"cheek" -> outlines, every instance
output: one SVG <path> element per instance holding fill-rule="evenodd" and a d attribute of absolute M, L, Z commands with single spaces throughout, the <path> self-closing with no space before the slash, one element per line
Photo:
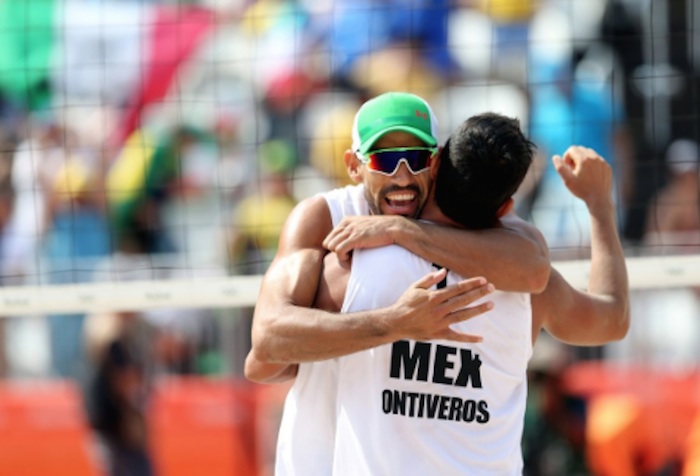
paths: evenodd
<path fill-rule="evenodd" d="M 423 173 L 425 174 L 421 174 L 421 176 L 418 181 L 418 185 L 421 190 L 421 193 L 426 197 L 428 196 L 430 188 L 432 181 L 429 173 Z"/>
<path fill-rule="evenodd" d="M 381 207 L 381 192 L 385 184 L 380 175 L 374 174 L 366 174 L 365 179 L 363 182 L 365 187 L 365 196 L 373 213 L 377 214 L 381 214 L 380 205 Z"/>
<path fill-rule="evenodd" d="M 364 179 L 364 183 L 365 189 L 367 194 L 373 197 L 378 197 L 385 184 L 380 174 L 370 173 L 366 173 Z"/>

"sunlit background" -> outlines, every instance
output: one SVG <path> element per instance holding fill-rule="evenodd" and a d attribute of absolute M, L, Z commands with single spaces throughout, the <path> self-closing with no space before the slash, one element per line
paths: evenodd
<path fill-rule="evenodd" d="M 294 205 L 303 198 L 349 182 L 342 161 L 355 111 L 367 98 L 389 90 L 410 91 L 426 98 L 437 114 L 442 139 L 469 115 L 490 110 L 516 117 L 538 148 L 538 158 L 517 196 L 517 212 L 544 232 L 554 264 L 589 259 L 588 212 L 563 186 L 549 160 L 574 143 L 595 148 L 613 166 L 618 224 L 632 273 L 632 329 L 623 341 L 600 348 L 571 348 L 542 335 L 530 364 L 530 388 L 523 443 L 526 475 L 700 476 L 700 260 L 700 209 L 698 147 L 700 136 L 700 3 L 693 0 L 141 0 L 0 0 L 0 285 L 0 378 L 0 475 L 70 476 L 107 474 L 108 460 L 117 461 L 144 476 L 149 465 L 161 476 L 271 475 L 284 385 L 255 386 L 242 377 L 258 280 L 273 256 L 281 226 Z M 213 283 L 223 290 L 214 304 Z"/>

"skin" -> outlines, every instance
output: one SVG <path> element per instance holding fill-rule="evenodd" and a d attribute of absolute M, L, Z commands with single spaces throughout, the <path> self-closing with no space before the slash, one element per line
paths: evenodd
<path fill-rule="evenodd" d="M 612 193 L 612 171 L 609 165 L 592 149 L 572 145 L 562 157 L 554 156 L 552 160 L 555 168 L 571 193 L 585 202 L 588 208 L 591 222 L 591 267 L 587 292 L 581 291 L 572 287 L 557 270 L 552 269 L 547 287 L 542 293 L 532 295 L 533 317 L 533 344 L 542 329 L 564 342 L 575 345 L 599 345 L 624 338 L 629 328 L 629 310 L 628 281 L 623 251 L 617 231 Z M 349 274 L 349 265 L 342 263 L 341 256 L 328 255 L 319 297 L 320 305 L 333 309 L 343 302 L 346 280 L 342 282 L 342 276 Z M 356 237 L 357 243 L 348 237 L 343 243 L 344 249 L 360 248 L 358 243 L 369 244 L 371 240 L 367 233 L 355 228 L 367 222 L 366 217 L 357 220 L 347 219 L 345 234 Z M 442 214 L 433 201 L 426 206 L 425 217 L 443 225 L 456 226 L 449 218 Z M 503 205 L 500 214 L 507 213 L 512 206 L 512 199 Z M 372 231 L 379 233 L 380 226 L 375 226 Z"/>
<path fill-rule="evenodd" d="M 630 323 L 629 312 L 628 282 L 623 250 L 617 232 L 612 194 L 612 172 L 608 164 L 592 149 L 581 147 L 570 147 L 563 157 L 553 156 L 553 163 L 568 189 L 576 196 L 585 202 L 589 210 L 591 222 L 591 267 L 587 292 L 575 289 L 553 268 L 547 286 L 542 293 L 532 295 L 533 322 L 532 339 L 534 344 L 542 329 L 546 329 L 552 336 L 566 343 L 577 345 L 598 345 L 621 339 L 628 333 Z M 316 305 L 329 310 L 339 310 L 342 304 L 350 269 L 347 260 L 342 260 L 338 254 L 329 254 L 325 260 L 325 264 L 316 299 Z M 262 382 L 280 381 L 295 376 L 297 365 L 282 365 L 275 367 L 256 366 L 251 362 L 250 375 Z M 435 202 L 431 200 L 426 204 L 424 216 L 442 225 L 453 226 L 457 225 L 441 213 Z M 426 291 L 423 286 L 440 281 L 426 278 L 415 283 L 407 292 Z M 499 214 L 506 215 L 512 207 L 512 198 L 499 209 Z"/>
<path fill-rule="evenodd" d="M 476 342 L 480 337 L 456 333 L 449 328 L 449 324 L 471 318 L 488 310 L 490 303 L 474 307 L 468 306 L 496 287 L 507 291 L 540 292 L 546 284 L 550 270 L 546 246 L 538 231 L 529 225 L 520 229 L 501 227 L 476 233 L 408 222 L 413 226 L 402 229 L 403 237 L 409 237 L 411 232 L 421 234 L 424 249 L 416 251 L 419 255 L 472 278 L 438 291 L 428 289 L 442 279 L 439 273 L 431 273 L 409 290 L 393 305 L 387 308 L 348 314 L 330 312 L 321 306 L 313 309 L 321 279 L 324 259 L 328 253 L 323 241 L 333 229 L 327 203 L 320 196 L 301 201 L 290 215 L 281 234 L 278 251 L 263 279 L 254 315 L 251 350 L 246 361 L 246 376 L 252 380 L 274 381 L 289 376 L 287 364 L 328 359 L 402 339 L 444 338 L 465 342 Z M 351 150 L 347 150 L 344 159 L 350 176 L 356 183 L 364 183 L 370 207 L 383 213 L 415 216 L 426 203 L 437 168 L 435 160 L 428 171 L 413 175 L 403 163 L 395 175 L 389 176 L 370 172 Z M 413 136 L 402 132 L 391 132 L 381 137 L 375 145 L 375 149 L 424 145 Z M 532 277 L 524 282 L 515 282 L 514 277 L 527 274 Z"/>

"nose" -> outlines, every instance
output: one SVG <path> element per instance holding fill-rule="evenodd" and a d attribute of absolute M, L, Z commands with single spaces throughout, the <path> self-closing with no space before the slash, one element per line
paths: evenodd
<path fill-rule="evenodd" d="M 405 186 L 413 182 L 414 176 L 410 171 L 406 163 L 405 162 L 401 162 L 396 172 L 392 177 L 393 181 L 398 185 Z"/>

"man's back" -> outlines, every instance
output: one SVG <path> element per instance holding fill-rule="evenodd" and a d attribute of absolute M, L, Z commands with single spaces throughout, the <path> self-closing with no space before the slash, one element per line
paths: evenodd
<path fill-rule="evenodd" d="M 453 326 L 458 331 L 484 336 L 484 341 L 477 344 L 464 344 L 441 340 L 426 342 L 404 340 L 338 358 L 337 421 L 334 456 L 334 474 L 466 474 L 518 474 L 522 469 L 519 445 L 525 406 L 527 362 L 531 354 L 531 315 L 529 294 L 495 292 L 487 298 L 496 304 L 491 312 Z M 348 312 L 386 306 L 395 302 L 410 285 L 434 269 L 432 264 L 397 246 L 355 251 L 343 307 Z M 337 278 L 339 274 L 328 257 L 324 272 Z M 461 280 L 459 276 L 448 273 L 446 285 Z"/>

